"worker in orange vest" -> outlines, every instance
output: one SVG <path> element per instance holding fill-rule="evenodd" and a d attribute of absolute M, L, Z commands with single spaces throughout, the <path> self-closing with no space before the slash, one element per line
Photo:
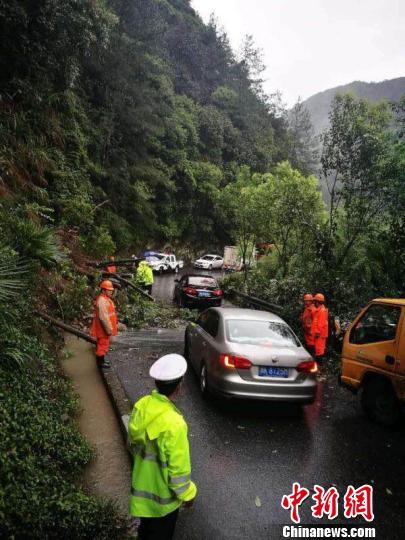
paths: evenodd
<path fill-rule="evenodd" d="M 314 296 L 314 307 L 312 327 L 312 331 L 314 339 L 315 356 L 317 360 L 321 360 L 325 353 L 326 347 L 326 343 L 328 336 L 328 311 L 324 304 L 325 304 L 325 298 L 323 294 L 319 293 Z"/>
<path fill-rule="evenodd" d="M 109 257 L 110 263 L 107 267 L 107 272 L 110 273 L 115 273 L 117 272 L 117 268 L 115 265 L 115 257 L 113 256 Z"/>
<path fill-rule="evenodd" d="M 313 295 L 308 293 L 303 296 L 304 304 L 304 308 L 303 312 L 301 316 L 301 320 L 304 337 L 306 348 L 313 357 L 315 355 L 314 346 L 315 345 L 314 336 L 312 332 L 312 326 L 314 310 L 313 299 Z"/>
<path fill-rule="evenodd" d="M 90 332 L 91 336 L 95 337 L 97 341 L 96 346 L 96 358 L 98 366 L 104 368 L 110 368 L 110 362 L 104 358 L 109 349 L 111 335 L 116 337 L 117 333 L 118 321 L 115 306 L 112 297 L 114 293 L 114 288 L 111 281 L 105 280 L 100 285 L 101 292 L 95 300 L 94 309 L 94 313 Z"/>

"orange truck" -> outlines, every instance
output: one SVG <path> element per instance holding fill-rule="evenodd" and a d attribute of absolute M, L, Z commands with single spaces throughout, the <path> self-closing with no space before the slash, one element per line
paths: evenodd
<path fill-rule="evenodd" d="M 345 334 L 342 350 L 340 384 L 353 391 L 361 393 L 361 402 L 364 412 L 373 420 L 384 425 L 394 425 L 400 419 L 401 409 L 405 403 L 405 299 L 374 299 L 357 316 Z"/>

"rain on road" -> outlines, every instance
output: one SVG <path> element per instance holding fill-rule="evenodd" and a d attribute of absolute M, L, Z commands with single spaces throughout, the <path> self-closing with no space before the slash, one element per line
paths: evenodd
<path fill-rule="evenodd" d="M 176 540 L 217 540 L 281 538 L 281 525 L 291 525 L 289 512 L 281 509 L 281 496 L 290 493 L 294 481 L 311 490 L 315 482 L 326 488 L 335 486 L 340 494 L 340 515 L 334 522 L 312 519 L 310 508 L 313 501 L 309 499 L 300 508 L 302 523 L 354 524 L 370 527 L 362 518 L 349 522 L 343 516 L 342 501 L 348 485 L 358 487 L 366 483 L 374 486 L 374 511 L 376 518 L 377 539 L 398 540 L 403 538 L 402 519 L 405 496 L 403 466 L 403 450 L 405 446 L 405 431 L 402 427 L 396 431 L 380 427 L 366 420 L 360 412 L 357 398 L 338 386 L 336 376 L 330 376 L 319 384 L 318 397 L 313 405 L 303 407 L 281 404 L 259 402 L 202 400 L 196 375 L 189 369 L 177 404 L 188 422 L 194 479 L 198 487 L 198 497 L 193 509 L 181 511 L 176 534 Z M 183 353 L 183 328 L 178 330 L 147 330 L 126 333 L 119 337 L 110 356 L 112 364 L 130 399 L 134 402 L 153 388 L 153 383 L 148 376 L 149 367 L 160 355 L 171 352 Z M 172 297 L 173 276 L 157 277 L 153 293 L 164 301 Z"/>

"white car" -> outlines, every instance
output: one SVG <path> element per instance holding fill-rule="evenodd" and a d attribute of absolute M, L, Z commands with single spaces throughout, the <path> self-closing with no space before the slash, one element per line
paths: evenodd
<path fill-rule="evenodd" d="M 194 264 L 194 268 L 207 269 L 205 270 L 221 269 L 223 265 L 224 261 L 222 257 L 218 255 L 208 254 L 196 260 Z"/>
<path fill-rule="evenodd" d="M 161 274 L 167 271 L 171 271 L 177 273 L 184 267 L 184 263 L 182 260 L 178 260 L 174 254 L 156 254 L 151 257 L 147 257 L 148 261 L 152 267 L 153 271 Z"/>
<path fill-rule="evenodd" d="M 156 256 L 147 257 L 146 259 L 152 267 L 153 271 L 162 274 L 162 273 L 167 271 L 168 270 L 168 266 L 163 255 L 154 255 Z"/>

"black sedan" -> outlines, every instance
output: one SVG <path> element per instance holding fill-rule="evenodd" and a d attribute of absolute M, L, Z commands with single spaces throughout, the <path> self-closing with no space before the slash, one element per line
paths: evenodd
<path fill-rule="evenodd" d="M 223 296 L 223 292 L 215 278 L 206 275 L 188 274 L 179 279 L 175 279 L 174 301 L 181 307 L 200 309 L 216 306 L 221 306 Z"/>

